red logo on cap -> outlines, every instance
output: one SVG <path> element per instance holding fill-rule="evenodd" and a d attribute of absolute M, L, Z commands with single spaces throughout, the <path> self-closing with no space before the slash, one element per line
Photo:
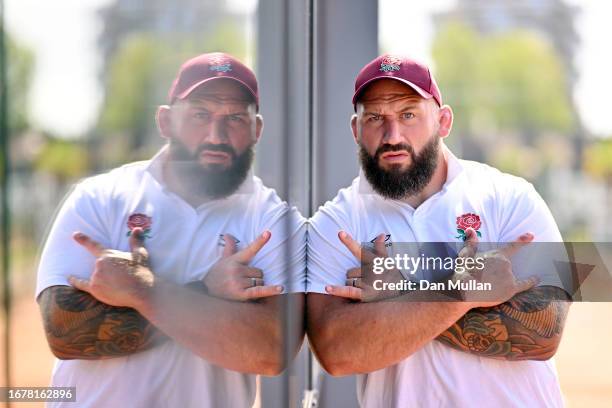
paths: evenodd
<path fill-rule="evenodd" d="M 401 58 L 393 56 L 387 56 L 382 59 L 380 67 L 380 71 L 387 72 L 392 71 L 396 71 L 400 70 L 400 66 L 402 62 Z"/>
<path fill-rule="evenodd" d="M 212 71 L 223 72 L 227 72 L 232 70 L 231 63 L 224 55 L 220 54 L 216 55 L 210 57 L 209 68 Z"/>

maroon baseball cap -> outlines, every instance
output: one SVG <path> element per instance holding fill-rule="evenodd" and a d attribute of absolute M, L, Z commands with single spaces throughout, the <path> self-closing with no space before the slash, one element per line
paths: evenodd
<path fill-rule="evenodd" d="M 168 95 L 170 104 L 186 97 L 199 86 L 210 81 L 221 78 L 227 78 L 238 82 L 252 95 L 257 106 L 259 105 L 258 96 L 258 87 L 256 78 L 253 72 L 245 65 L 229 54 L 218 52 L 199 55 L 185 62 L 181 67 L 171 87 Z"/>
<path fill-rule="evenodd" d="M 395 79 L 411 87 L 419 94 L 426 99 L 434 98 L 440 107 L 442 104 L 442 98 L 438 87 L 428 67 L 418 62 L 408 58 L 399 56 L 386 54 L 378 57 L 366 65 L 359 73 L 355 82 L 355 92 L 352 101 L 355 106 L 358 98 L 368 85 L 374 81 L 381 79 Z"/>

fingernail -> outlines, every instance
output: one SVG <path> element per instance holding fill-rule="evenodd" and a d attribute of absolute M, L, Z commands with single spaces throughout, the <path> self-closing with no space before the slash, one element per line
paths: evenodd
<path fill-rule="evenodd" d="M 325 287 L 325 289 L 328 293 L 332 293 L 333 291 L 333 287 L 328 285 L 328 286 Z"/>
<path fill-rule="evenodd" d="M 528 232 L 524 234 L 520 237 L 525 240 L 533 238 L 534 235 L 530 232 Z"/>
<path fill-rule="evenodd" d="M 84 237 L 84 234 L 80 232 L 75 232 L 73 236 L 78 239 L 80 239 Z"/>
<path fill-rule="evenodd" d="M 340 231 L 338 235 L 339 237 L 343 239 L 346 238 L 346 234 L 347 236 L 346 232 L 342 231 Z"/>
<path fill-rule="evenodd" d="M 262 238 L 263 238 L 267 239 L 271 234 L 271 232 L 267 230 L 262 233 Z"/>
<path fill-rule="evenodd" d="M 276 288 L 276 291 L 279 293 L 283 291 L 283 287 L 282 285 L 278 285 Z"/>

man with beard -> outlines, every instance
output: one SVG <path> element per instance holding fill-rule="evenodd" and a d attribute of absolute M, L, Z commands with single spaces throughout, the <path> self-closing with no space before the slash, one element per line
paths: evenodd
<path fill-rule="evenodd" d="M 80 182 L 63 204 L 44 247 L 39 268 L 37 293 L 48 341 L 57 359 L 51 385 L 75 388 L 79 407 L 252 407 L 255 396 L 255 374 L 277 375 L 283 368 L 283 344 L 280 309 L 289 293 L 301 314 L 305 260 L 305 227 L 303 218 L 250 172 L 254 146 L 260 138 L 264 122 L 258 113 L 258 84 L 252 71 L 227 53 L 201 54 L 182 65 L 169 93 L 169 104 L 158 108 L 157 122 L 161 135 L 170 142 L 149 161 L 132 163 Z M 296 334 L 296 343 L 301 344 L 302 332 Z"/>
<path fill-rule="evenodd" d="M 358 378 L 358 399 L 363 407 L 470 406 L 562 406 L 562 399 L 553 361 L 549 361 L 559 344 L 568 306 L 558 277 L 549 273 L 534 277 L 535 272 L 509 261 L 532 240 L 558 242 L 562 239 L 550 212 L 531 184 L 520 178 L 505 174 L 484 164 L 457 159 L 441 140 L 450 134 L 453 117 L 451 108 L 443 104 L 441 94 L 427 67 L 404 57 L 382 55 L 365 66 L 357 76 L 353 101 L 356 113 L 351 119 L 351 129 L 358 147 L 362 170 L 351 186 L 340 191 L 336 198 L 322 206 L 310 221 L 308 248 L 307 299 L 307 331 L 311 345 L 323 367 L 333 375 L 361 374 Z M 449 281 L 491 283 L 493 289 L 486 295 L 465 287 L 455 292 L 418 290 L 381 291 L 372 286 L 376 278 L 392 284 L 410 279 L 392 267 L 374 277 L 373 265 L 396 251 L 401 243 L 434 243 L 459 245 L 456 261 L 482 260 L 484 266 L 478 274 L 473 267 L 465 275 L 451 269 Z M 478 253 L 478 242 L 508 243 L 495 252 Z M 453 302 L 446 296 L 459 296 L 462 302 Z"/>

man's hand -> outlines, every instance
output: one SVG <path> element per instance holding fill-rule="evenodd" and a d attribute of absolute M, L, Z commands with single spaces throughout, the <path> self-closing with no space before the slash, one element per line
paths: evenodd
<path fill-rule="evenodd" d="M 204 283 L 210 295 L 221 298 L 238 301 L 244 301 L 277 295 L 281 293 L 284 288 L 280 285 L 264 286 L 263 273 L 260 269 L 248 266 L 248 264 L 269 240 L 272 234 L 268 231 L 264 231 L 259 237 L 243 250 L 236 252 L 236 240 L 230 234 L 224 234 L 225 245 L 221 259 L 210 269 L 204 279 Z"/>
<path fill-rule="evenodd" d="M 98 300 L 112 306 L 122 306 L 136 308 L 142 299 L 147 289 L 151 287 L 157 279 L 148 266 L 148 251 L 144 248 L 141 236 L 143 232 L 141 228 L 134 228 L 129 240 L 131 253 L 106 249 L 100 244 L 84 234 L 76 232 L 73 236 L 74 240 L 84 247 L 97 258 L 94 271 L 89 279 L 82 279 L 71 276 L 69 280 L 70 284 L 79 290 L 89 293 Z"/>
<path fill-rule="evenodd" d="M 466 232 L 466 239 L 464 248 L 458 253 L 458 258 L 484 258 L 484 265 L 482 269 L 473 268 L 461 273 L 455 272 L 452 279 L 467 283 L 471 280 L 480 283 L 491 283 L 491 291 L 467 290 L 461 292 L 462 300 L 473 303 L 473 307 L 490 307 L 506 302 L 516 294 L 527 290 L 535 286 L 539 281 L 538 277 L 533 276 L 523 280 L 517 280 L 513 273 L 510 258 L 526 245 L 530 243 L 534 238 L 532 234 L 528 233 L 523 234 L 515 241 L 500 249 L 483 253 L 477 253 L 479 241 L 476 232 L 470 227 Z"/>
<path fill-rule="evenodd" d="M 374 242 L 374 251 L 366 250 L 348 234 L 341 230 L 338 235 L 339 239 L 360 262 L 362 266 L 349 269 L 347 273 L 346 286 L 327 286 L 326 290 L 329 294 L 354 300 L 366 302 L 376 301 L 401 295 L 399 291 L 383 290 L 377 290 L 373 288 L 373 284 L 374 280 L 380 280 L 384 282 L 399 282 L 404 278 L 398 270 L 386 270 L 381 274 L 374 274 L 373 269 L 374 258 L 381 257 L 387 257 L 387 253 L 385 245 L 385 234 L 378 235 Z"/>

